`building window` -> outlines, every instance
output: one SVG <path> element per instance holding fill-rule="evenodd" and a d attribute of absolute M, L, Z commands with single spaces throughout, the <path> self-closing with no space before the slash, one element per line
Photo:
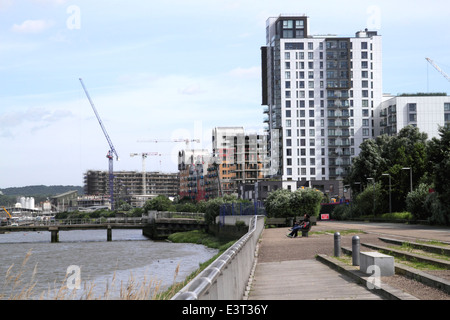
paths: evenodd
<path fill-rule="evenodd" d="M 409 103 L 408 106 L 408 111 L 410 112 L 414 112 L 418 111 L 416 109 L 416 104 L 414 103 Z"/>
<path fill-rule="evenodd" d="M 283 20 L 283 28 L 291 28 L 289 29 L 293 28 L 293 20 Z"/>
<path fill-rule="evenodd" d="M 286 42 L 285 45 L 285 50 L 304 50 L 304 43 L 300 43 L 294 42 L 296 43 Z"/>

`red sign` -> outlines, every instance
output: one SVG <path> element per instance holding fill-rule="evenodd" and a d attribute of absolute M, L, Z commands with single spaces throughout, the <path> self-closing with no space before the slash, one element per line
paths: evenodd
<path fill-rule="evenodd" d="M 329 214 L 321 214 L 321 220 L 329 220 L 330 219 Z"/>

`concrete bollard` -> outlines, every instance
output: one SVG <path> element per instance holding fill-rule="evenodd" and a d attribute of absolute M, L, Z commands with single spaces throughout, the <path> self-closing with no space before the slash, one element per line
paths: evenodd
<path fill-rule="evenodd" d="M 359 266 L 360 264 L 360 238 L 357 236 L 353 236 L 352 239 L 352 262 L 353 266 Z"/>
<path fill-rule="evenodd" d="M 341 237 L 339 232 L 336 232 L 334 235 L 334 256 L 339 257 L 340 257 L 341 245 Z"/>

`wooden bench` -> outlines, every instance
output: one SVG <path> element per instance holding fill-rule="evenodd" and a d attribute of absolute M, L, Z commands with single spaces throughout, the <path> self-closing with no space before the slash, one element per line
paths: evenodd
<path fill-rule="evenodd" d="M 272 225 L 278 227 L 289 227 L 293 225 L 293 218 L 267 218 L 265 224 L 268 225 Z"/>
<path fill-rule="evenodd" d="M 317 223 L 317 217 L 313 216 L 311 216 L 310 219 L 311 225 L 316 225 Z M 304 220 L 304 217 L 302 216 L 298 217 L 297 217 L 292 221 L 296 221 L 301 222 Z"/>
<path fill-rule="evenodd" d="M 267 218 L 265 224 L 265 225 L 269 226 L 272 225 L 278 227 L 293 227 L 295 221 L 301 222 L 305 219 L 302 215 L 301 217 L 291 218 Z M 308 234 L 311 229 L 311 227 L 317 223 L 317 219 L 315 216 L 311 216 L 313 217 L 310 217 L 310 225 L 308 229 L 301 230 L 302 232 L 302 237 L 308 237 Z"/>

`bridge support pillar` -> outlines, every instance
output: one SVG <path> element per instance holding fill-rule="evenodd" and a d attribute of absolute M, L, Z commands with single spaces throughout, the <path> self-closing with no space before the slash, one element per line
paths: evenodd
<path fill-rule="evenodd" d="M 49 231 L 51 232 L 51 243 L 55 243 L 59 242 L 59 231 L 58 227 L 49 227 Z"/>
<path fill-rule="evenodd" d="M 107 230 L 107 241 L 112 241 L 112 229 L 110 225 L 108 225 Z"/>

